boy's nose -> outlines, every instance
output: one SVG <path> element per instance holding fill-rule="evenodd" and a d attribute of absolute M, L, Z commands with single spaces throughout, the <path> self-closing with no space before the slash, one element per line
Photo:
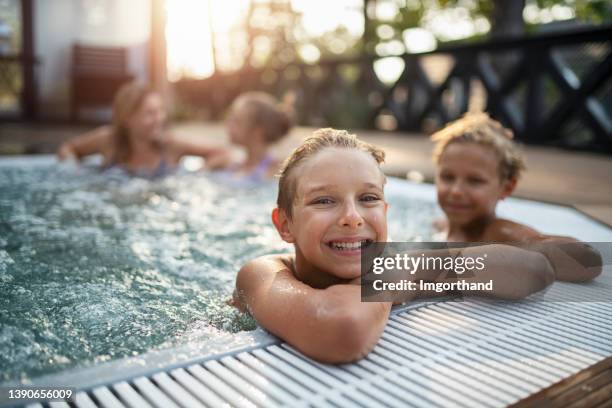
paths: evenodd
<path fill-rule="evenodd" d="M 452 196 L 461 196 L 463 193 L 463 188 L 460 182 L 455 182 L 451 184 L 449 191 Z"/>
<path fill-rule="evenodd" d="M 342 211 L 342 215 L 339 221 L 342 226 L 346 226 L 352 228 L 360 227 L 363 223 L 363 219 L 356 206 L 354 202 L 349 202 L 344 205 Z"/>

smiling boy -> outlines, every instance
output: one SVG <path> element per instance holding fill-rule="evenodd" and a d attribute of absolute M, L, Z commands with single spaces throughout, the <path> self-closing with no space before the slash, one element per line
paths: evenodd
<path fill-rule="evenodd" d="M 589 246 L 571 237 L 546 235 L 528 226 L 496 216 L 496 204 L 512 194 L 525 167 L 524 160 L 513 140 L 513 133 L 483 112 L 473 112 L 466 115 L 433 135 L 432 139 L 436 144 L 433 160 L 437 163 L 436 182 L 438 202 L 447 217 L 442 226 L 445 231 L 447 241 L 460 242 L 485 242 L 514 243 L 544 254 L 552 264 L 558 280 L 571 281 L 587 281 L 596 277 L 601 271 L 601 256 Z"/>
<path fill-rule="evenodd" d="M 321 129 L 303 143 L 286 162 L 279 181 L 278 207 L 273 210 L 272 220 L 282 239 L 295 245 L 295 255 L 261 257 L 246 264 L 238 274 L 234 299 L 237 306 L 249 311 L 263 327 L 287 341 L 306 354 L 318 360 L 332 363 L 350 361 L 362 357 L 374 347 L 386 322 L 392 303 L 361 303 L 359 285 L 347 283 L 358 283 L 361 271 L 361 247 L 375 241 L 387 241 L 386 207 L 383 191 L 385 178 L 378 165 L 384 160 L 384 151 L 361 141 L 344 131 Z"/>

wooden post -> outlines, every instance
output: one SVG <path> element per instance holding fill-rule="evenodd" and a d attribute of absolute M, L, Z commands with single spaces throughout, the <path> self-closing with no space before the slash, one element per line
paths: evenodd
<path fill-rule="evenodd" d="M 165 4 L 165 0 L 151 0 L 151 24 L 150 47 L 150 65 L 149 74 L 151 87 L 156 90 L 167 100 L 171 97 L 169 84 L 167 79 L 166 52 L 165 27 L 166 23 Z"/>
<path fill-rule="evenodd" d="M 36 109 L 37 105 L 35 74 L 35 62 L 33 31 L 33 9 L 34 5 L 32 0 L 21 0 L 22 24 L 22 42 L 21 63 L 23 79 L 23 90 L 21 96 L 21 114 L 23 119 L 30 120 L 35 119 L 37 115 Z"/>

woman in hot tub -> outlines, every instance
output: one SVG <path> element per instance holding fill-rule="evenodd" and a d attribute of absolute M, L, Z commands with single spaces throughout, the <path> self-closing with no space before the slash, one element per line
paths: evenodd
<path fill-rule="evenodd" d="M 175 137 L 167 133 L 165 127 L 167 113 L 161 95 L 141 83 L 133 82 L 123 86 L 116 94 L 113 105 L 113 119 L 111 125 L 103 126 L 63 143 L 58 150 L 59 160 L 79 160 L 87 155 L 102 154 L 104 168 L 119 168 L 131 175 L 152 178 L 163 176 L 176 167 L 181 157 L 188 155 L 200 156 L 206 158 L 206 165 L 209 169 L 222 171 L 221 174 L 232 179 L 262 180 L 272 176 L 277 170 L 280 161 L 270 154 L 269 145 L 287 135 L 292 125 L 292 115 L 290 109 L 277 105 L 271 96 L 261 93 L 248 93 L 239 97 L 234 104 L 227 124 L 231 142 L 245 147 L 247 155 L 243 162 L 232 162 L 230 146 L 219 146 L 197 141 L 189 141 Z"/>

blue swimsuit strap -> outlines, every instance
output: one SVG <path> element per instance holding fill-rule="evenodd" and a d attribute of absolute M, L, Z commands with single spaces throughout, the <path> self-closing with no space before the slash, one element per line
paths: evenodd
<path fill-rule="evenodd" d="M 104 166 L 103 171 L 110 169 L 114 167 L 118 167 L 125 171 L 129 174 L 133 176 L 137 176 L 151 178 L 155 178 L 160 177 L 166 175 L 171 167 L 166 159 L 166 153 L 163 149 L 161 153 L 161 158 L 156 168 L 151 171 L 144 170 L 138 171 L 130 170 L 120 165 L 117 161 L 116 157 L 113 158 L 108 165 Z"/>
<path fill-rule="evenodd" d="M 268 152 L 264 157 L 250 173 L 247 177 L 258 180 L 264 179 L 267 175 L 267 172 L 270 166 L 273 163 L 274 159 Z"/>

